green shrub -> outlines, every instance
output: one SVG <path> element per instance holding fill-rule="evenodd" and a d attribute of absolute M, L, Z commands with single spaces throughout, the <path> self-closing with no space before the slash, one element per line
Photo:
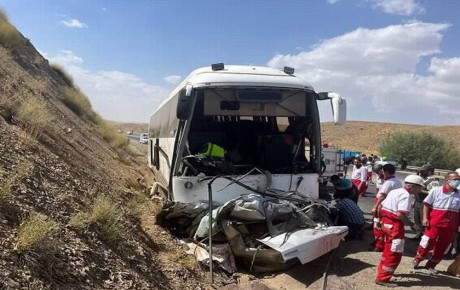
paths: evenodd
<path fill-rule="evenodd" d="M 401 132 L 396 132 L 381 142 L 380 149 L 381 155 L 397 160 L 406 159 L 410 165 L 421 166 L 429 162 L 437 168 L 446 169 L 456 169 L 460 163 L 460 153 L 452 143 L 447 142 L 440 137 L 424 132 L 409 132 L 405 133 Z"/>
<path fill-rule="evenodd" d="M 59 224 L 53 220 L 42 214 L 36 213 L 32 213 L 27 221 L 22 222 L 18 230 L 18 234 L 17 241 L 15 245 L 15 250 L 22 252 L 38 247 L 46 246 L 45 245 L 48 239 L 46 238 L 59 228 Z"/>

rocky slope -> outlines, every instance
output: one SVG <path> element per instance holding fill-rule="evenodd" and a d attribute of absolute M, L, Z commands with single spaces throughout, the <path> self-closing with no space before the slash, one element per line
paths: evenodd
<path fill-rule="evenodd" d="M 65 92 L 71 90 L 78 92 L 73 86 L 71 79 L 41 56 L 28 39 L 24 38 L 7 20 L 4 14 L 0 14 L 0 289 L 205 289 L 205 276 L 195 263 L 188 260 L 177 240 L 155 225 L 153 217 L 159 206 L 146 197 L 145 179 L 148 175 L 136 161 L 143 157 L 135 148 L 130 146 L 108 129 L 105 122 L 95 115 L 85 102 L 77 108 L 65 100 Z M 76 109 L 86 106 L 87 111 L 82 113 Z"/>

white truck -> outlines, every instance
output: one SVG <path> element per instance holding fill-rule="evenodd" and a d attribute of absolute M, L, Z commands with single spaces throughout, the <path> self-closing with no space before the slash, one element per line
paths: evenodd
<path fill-rule="evenodd" d="M 343 155 L 343 150 L 336 147 L 322 146 L 321 153 L 324 157 L 323 161 L 325 162 L 326 168 L 324 172 L 321 176 L 323 179 L 323 181 L 328 180 L 329 177 L 333 175 L 337 175 L 343 178 L 344 174 Z M 309 153 L 309 149 L 310 148 L 306 147 L 305 151 L 308 157 Z"/>
<path fill-rule="evenodd" d="M 346 117 L 346 101 L 337 94 L 329 92 L 317 93 L 308 83 L 293 74 L 293 69 L 286 67 L 283 71 L 266 67 L 216 64 L 193 71 L 169 96 L 150 117 L 149 130 L 149 165 L 158 176 L 156 186 L 165 189 L 170 200 L 187 204 L 205 203 L 222 205 L 239 198 L 256 195 L 264 199 L 263 204 L 277 198 L 287 202 L 316 202 L 319 193 L 321 142 L 320 119 L 316 101 L 329 100 L 332 104 L 334 124 L 343 124 Z M 316 224 L 317 230 L 297 228 L 293 233 L 257 240 L 280 253 L 282 264 L 295 259 L 306 263 L 336 248 L 348 229 L 344 227 L 327 226 Z"/>
<path fill-rule="evenodd" d="M 334 147 L 324 147 L 324 145 L 322 149 L 322 153 L 324 156 L 324 161 L 326 165 L 326 169 L 324 173 L 323 174 L 324 177 L 329 177 L 333 175 L 337 175 L 341 177 L 343 177 L 344 173 L 343 168 L 344 170 L 343 159 L 343 152 L 341 149 Z"/>

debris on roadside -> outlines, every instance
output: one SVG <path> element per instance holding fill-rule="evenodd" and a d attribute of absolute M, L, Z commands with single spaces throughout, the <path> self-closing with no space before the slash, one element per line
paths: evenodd
<path fill-rule="evenodd" d="M 213 253 L 213 260 L 230 274 L 237 270 L 230 266 L 234 263 L 239 266 L 254 273 L 270 272 L 287 269 L 299 261 L 303 264 L 315 259 L 335 248 L 348 232 L 348 227 L 334 226 L 329 217 L 329 207 L 320 201 L 307 200 L 295 195 L 276 196 L 268 192 L 265 196 L 258 194 L 243 195 L 220 206 L 213 206 L 211 227 L 213 243 L 213 250 L 220 253 Z M 192 203 L 168 202 L 157 217 L 157 222 L 178 236 L 184 238 L 193 239 L 194 243 L 188 243 L 189 247 L 188 253 L 195 255 L 199 261 L 205 264 L 209 264 L 209 258 L 207 246 L 209 235 L 209 211 L 207 202 Z M 229 249 L 228 257 L 223 249 Z"/>

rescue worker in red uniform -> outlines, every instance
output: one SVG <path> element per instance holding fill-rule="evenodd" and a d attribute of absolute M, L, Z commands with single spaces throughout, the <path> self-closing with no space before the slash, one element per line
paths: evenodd
<path fill-rule="evenodd" d="M 460 197 L 460 191 L 457 189 L 460 185 L 460 175 L 456 172 L 450 172 L 445 175 L 446 181 L 444 186 L 431 189 L 428 195 L 423 202 L 423 224 L 426 228 L 424 235 L 422 236 L 418 250 L 413 262 L 414 269 L 418 267 L 421 261 L 428 259 L 425 268 L 432 274 L 436 273 L 435 267 L 444 257 L 446 251 L 454 239 L 459 225 Z"/>
<path fill-rule="evenodd" d="M 367 174 L 368 172 L 366 167 L 362 165 L 362 162 L 360 158 L 355 158 L 354 161 L 354 165 L 351 177 L 353 183 L 358 189 L 358 191 L 359 195 L 364 197 L 366 192 L 367 186 Z"/>
<path fill-rule="evenodd" d="M 382 168 L 383 172 L 384 182 L 379 188 L 372 211 L 374 218 L 374 226 L 373 230 L 374 234 L 374 240 L 375 242 L 373 250 L 380 252 L 384 250 L 384 240 L 385 234 L 382 232 L 381 227 L 380 206 L 384 199 L 385 199 L 389 192 L 395 189 L 400 188 L 403 186 L 402 182 L 398 179 L 395 176 L 396 169 L 394 165 L 390 164 L 385 164 Z"/>
<path fill-rule="evenodd" d="M 413 229 L 414 223 L 407 218 L 413 205 L 414 195 L 419 193 L 423 186 L 423 179 L 416 175 L 408 175 L 405 179 L 405 187 L 396 189 L 389 192 L 386 198 L 383 200 L 380 212 L 382 220 L 382 230 L 385 235 L 384 240 L 385 244 L 380 263 L 378 267 L 378 271 L 375 284 L 392 287 L 397 287 L 397 284 L 389 282 L 401 260 L 404 248 L 405 230 L 403 225 L 408 225 Z"/>

